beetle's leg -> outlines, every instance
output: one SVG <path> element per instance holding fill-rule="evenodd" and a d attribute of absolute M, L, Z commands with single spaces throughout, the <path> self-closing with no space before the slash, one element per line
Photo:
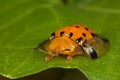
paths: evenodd
<path fill-rule="evenodd" d="M 47 61 L 50 60 L 55 57 L 59 55 L 59 54 L 54 51 L 52 52 L 48 52 L 51 54 L 49 56 L 45 57 L 46 62 Z"/>
<path fill-rule="evenodd" d="M 50 55 L 44 58 L 46 59 L 44 60 L 48 61 L 55 57 L 54 55 Z"/>
<path fill-rule="evenodd" d="M 72 55 L 68 55 L 67 58 L 67 60 L 72 60 Z"/>

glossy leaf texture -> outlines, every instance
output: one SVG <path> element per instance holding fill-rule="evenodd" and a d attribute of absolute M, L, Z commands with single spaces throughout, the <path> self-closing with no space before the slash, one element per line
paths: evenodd
<path fill-rule="evenodd" d="M 61 0 L 1 0 L 0 3 L 0 74 L 11 79 L 18 78 L 37 73 L 50 68 L 55 68 L 57 67 L 69 69 L 75 68 L 81 71 L 86 75 L 89 80 L 118 80 L 120 75 L 120 45 L 120 41 L 119 43 L 120 37 L 120 7 L 119 5 L 120 1 L 118 0 L 100 0 L 102 1 L 96 0 L 70 0 L 70 2 L 66 2 L 63 4 Z M 31 50 L 35 47 L 49 37 L 52 32 L 58 29 L 67 25 L 71 25 L 72 24 L 83 24 L 90 27 L 95 30 L 98 34 L 101 34 L 105 36 L 109 39 L 110 43 L 110 48 L 108 52 L 103 56 L 95 60 L 91 60 L 84 57 L 80 56 L 73 57 L 73 61 L 69 61 L 64 57 L 60 56 L 53 59 L 49 61 L 45 61 L 44 58 L 45 57 L 49 55 L 44 53 Z"/>

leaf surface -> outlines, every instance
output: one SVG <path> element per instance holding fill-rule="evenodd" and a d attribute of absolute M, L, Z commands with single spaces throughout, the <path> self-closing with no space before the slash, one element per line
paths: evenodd
<path fill-rule="evenodd" d="M 10 0 L 12 1 L 6 0 L 2 1 L 2 0 L 0 2 L 0 74 L 4 76 L 12 79 L 21 77 L 40 72 L 47 69 L 52 68 L 58 67 L 63 68 L 76 68 L 81 71 L 87 76 L 89 80 L 118 80 L 120 75 L 120 45 L 120 41 L 119 43 L 120 37 L 119 38 L 120 32 L 120 27 L 119 29 L 120 23 L 120 7 L 119 5 L 120 1 L 118 0 L 100 0 L 102 1 L 96 0 L 83 0 L 85 1 L 80 0 L 80 1 L 76 0 L 68 4 L 62 4 L 61 1 L 56 0 L 16 0 Z M 37 46 L 37 45 L 49 37 L 52 32 L 64 26 L 72 24 L 79 24 L 84 24 L 91 27 L 92 28 L 99 34 L 101 34 L 105 36 L 109 39 L 110 43 L 110 48 L 108 52 L 103 56 L 95 60 L 90 60 L 84 57 L 79 56 L 73 57 L 73 60 L 71 61 L 66 60 L 66 57 L 59 56 L 49 61 L 45 61 L 44 58 L 45 57 L 49 55 L 44 53 L 34 51 L 31 49 Z"/>

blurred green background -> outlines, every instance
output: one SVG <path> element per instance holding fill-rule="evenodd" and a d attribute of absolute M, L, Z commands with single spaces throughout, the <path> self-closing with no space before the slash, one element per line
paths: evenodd
<path fill-rule="evenodd" d="M 0 75 L 0 80 L 10 80 L 6 78 L 21 80 L 36 80 L 40 79 L 49 80 L 101 80 L 119 80 L 120 72 L 120 45 L 120 36 L 119 38 L 120 32 L 120 27 L 119 29 L 120 23 L 120 0 L 0 0 L 0 71 L 1 77 Z M 109 39 L 110 43 L 110 48 L 108 52 L 103 56 L 95 60 L 90 60 L 84 57 L 80 56 L 78 56 L 74 57 L 72 61 L 67 61 L 65 57 L 60 56 L 53 59 L 47 62 L 43 58 L 49 55 L 41 52 L 38 52 L 34 51 L 31 49 L 37 46 L 37 45 L 49 37 L 52 32 L 58 29 L 67 25 L 71 25 L 72 24 L 83 24 L 90 27 L 95 30 L 98 34 L 101 34 L 105 36 Z M 27 77 L 24 76 L 29 76 Z M 23 78 L 20 77 L 25 77 Z"/>

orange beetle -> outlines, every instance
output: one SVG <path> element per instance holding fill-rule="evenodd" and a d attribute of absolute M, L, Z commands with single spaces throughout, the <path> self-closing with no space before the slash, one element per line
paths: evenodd
<path fill-rule="evenodd" d="M 109 41 L 105 38 L 103 36 L 97 35 L 95 31 L 94 31 L 90 28 L 87 27 L 83 25 L 77 24 L 78 25 L 73 25 L 67 26 L 52 33 L 50 38 L 44 42 L 40 44 L 37 48 L 33 48 L 36 50 L 46 52 L 50 54 L 48 57 L 45 57 L 45 60 L 49 60 L 56 56 L 61 55 L 59 54 L 63 55 L 67 55 L 67 59 L 70 60 L 72 60 L 72 57 L 76 55 L 80 55 L 82 54 L 93 59 L 97 59 L 96 58 L 101 56 L 102 55 L 108 50 L 109 46 Z"/>

